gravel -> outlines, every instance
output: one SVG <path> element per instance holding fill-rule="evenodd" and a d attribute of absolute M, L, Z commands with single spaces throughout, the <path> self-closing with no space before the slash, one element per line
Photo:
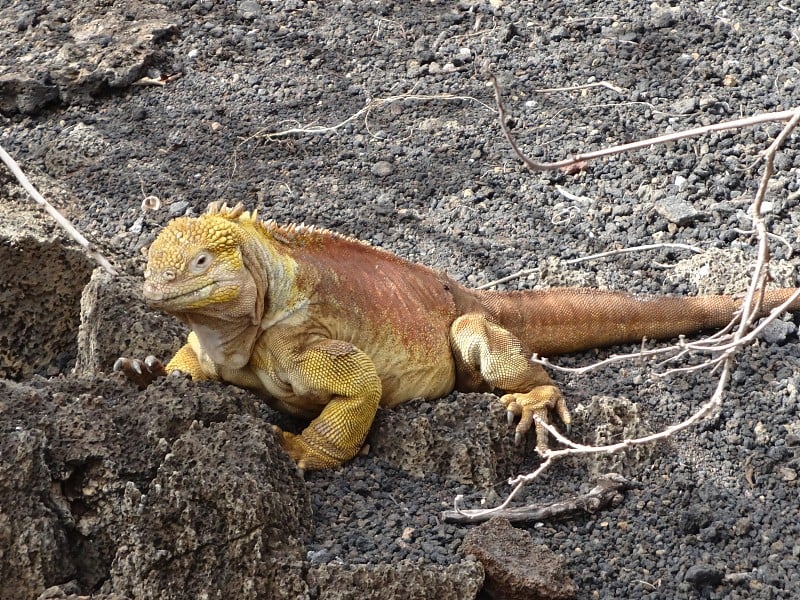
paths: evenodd
<path fill-rule="evenodd" d="M 665 242 L 756 255 L 747 208 L 760 179 L 759 154 L 782 128 L 776 123 L 703 137 L 591 163 L 582 171 L 533 174 L 522 168 L 499 129 L 488 74 L 498 74 L 519 146 L 533 158 L 553 160 L 575 153 L 747 115 L 800 105 L 798 1 L 661 3 L 560 1 L 542 4 L 508 0 L 412 3 L 347 1 L 342 4 L 128 0 L 72 14 L 72 1 L 12 2 L 0 9 L 0 72 L 1 122 L 0 143 L 34 177 L 55 179 L 72 197 L 56 199 L 60 207 L 123 271 L 141 273 L 141 251 L 175 215 L 200 213 L 210 200 L 240 201 L 281 222 L 305 222 L 353 235 L 476 285 L 534 267 L 534 275 L 512 280 L 500 288 L 585 284 L 644 293 L 694 293 L 700 285 L 690 277 L 672 278 L 674 266 L 688 255 L 670 247 L 565 266 L 564 261 L 611 249 Z M 800 468 L 800 356 L 796 322 L 787 319 L 741 356 L 719 416 L 657 448 L 653 456 L 624 467 L 639 484 L 620 505 L 601 514 L 528 527 L 534 539 L 565 558 L 581 598 L 800 598 L 800 523 L 797 473 Z M 418 477 L 369 455 L 331 472 L 307 475 L 316 528 L 306 547 L 311 562 L 384 563 L 407 559 L 446 565 L 461 561 L 460 543 L 468 528 L 441 523 L 438 514 L 463 493 L 468 506 L 495 502 L 509 491 L 503 478 L 482 490 L 434 474 Z M 629 399 L 652 430 L 687 417 L 714 391 L 709 373 L 686 372 L 660 379 L 635 362 L 578 375 L 555 374 L 572 407 L 601 395 Z M 119 24 L 158 17 L 157 36 L 130 56 L 124 76 L 93 75 L 85 85 L 65 75 L 56 53 L 67 35 L 107 12 L 120 15 Z M 770 188 L 768 225 L 777 238 L 772 257 L 790 267 L 783 284 L 798 284 L 800 156 L 796 134 L 781 153 Z M 590 488 L 587 462 L 576 459 L 561 463 L 527 489 L 519 502 L 540 502 L 566 497 Z M 745 270 L 737 261 L 721 259 L 714 266 L 726 281 Z M 604 351 L 557 359 L 563 366 L 585 364 L 609 353 Z M 128 85 L 134 74 L 167 81 L 165 85 Z M 161 198 L 161 210 L 144 212 L 141 201 L 152 194 Z M 411 420 L 423 408 L 415 403 L 399 410 Z M 539 91 L 601 82 L 613 84 L 573 90 Z M 306 133 L 280 134 L 298 126 Z M 375 101 L 410 93 L 392 102 Z"/>

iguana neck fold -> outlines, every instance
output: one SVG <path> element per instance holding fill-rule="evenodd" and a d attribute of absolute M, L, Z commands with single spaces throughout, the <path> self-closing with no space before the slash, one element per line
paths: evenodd
<path fill-rule="evenodd" d="M 219 307 L 214 307 L 206 314 L 191 316 L 188 320 L 200 339 L 203 347 L 208 348 L 209 343 L 217 342 L 217 358 L 209 351 L 212 361 L 236 368 L 244 367 L 253 354 L 255 345 L 263 331 L 285 321 L 303 309 L 308 303 L 308 298 L 297 286 L 298 264 L 289 254 L 279 249 L 280 242 L 258 230 L 259 224 L 248 219 L 245 214 L 236 224 L 241 228 L 243 240 L 240 245 L 243 266 L 242 277 L 252 279 L 253 292 L 240 295 L 239 302 L 249 302 L 249 306 L 239 306 L 248 312 L 248 320 L 241 319 L 223 324 L 218 321 L 226 319 L 226 312 Z M 212 334 L 224 331 L 227 335 L 222 339 Z"/>

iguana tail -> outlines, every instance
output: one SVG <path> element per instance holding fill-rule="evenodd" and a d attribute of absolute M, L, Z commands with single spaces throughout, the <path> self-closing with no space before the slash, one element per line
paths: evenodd
<path fill-rule="evenodd" d="M 545 356 L 549 356 L 624 343 L 639 343 L 644 338 L 662 340 L 709 329 L 718 329 L 727 325 L 741 306 L 741 298 L 726 296 L 675 297 L 663 296 L 638 297 L 624 292 L 611 292 L 580 288 L 556 288 L 552 289 L 511 292 L 478 292 L 481 303 L 497 323 L 514 334 L 530 351 Z M 760 316 L 764 316 L 795 293 L 795 288 L 768 290 L 762 298 Z M 800 299 L 795 299 L 788 310 L 800 312 Z"/>

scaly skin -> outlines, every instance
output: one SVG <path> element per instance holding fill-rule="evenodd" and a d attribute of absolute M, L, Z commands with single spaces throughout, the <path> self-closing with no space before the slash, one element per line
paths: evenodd
<path fill-rule="evenodd" d="M 214 203 L 202 217 L 174 219 L 150 246 L 143 293 L 149 305 L 178 317 L 193 329 L 186 343 L 164 368 L 156 361 L 143 364 L 122 358 L 118 365 L 140 384 L 166 372 L 183 371 L 196 380 L 217 379 L 256 390 L 279 410 L 313 419 L 300 436 L 281 431 L 284 448 L 303 470 L 334 467 L 358 454 L 379 406 L 392 407 L 413 398 L 438 398 L 452 391 L 504 391 L 501 401 L 519 420 L 517 436 L 526 434 L 538 414 L 546 423 L 552 410 L 568 426 L 571 419 L 562 395 L 542 367 L 528 360 L 533 352 L 546 356 L 648 339 L 666 339 L 728 324 L 740 302 L 728 296 L 637 298 L 624 293 L 582 289 L 558 289 L 524 292 L 485 292 L 467 289 L 445 275 L 362 243 L 330 232 L 258 221 L 256 214 Z M 784 302 L 794 289 L 769 291 L 763 302 L 763 313 Z M 537 447 L 547 448 L 547 431 L 537 425 Z"/>

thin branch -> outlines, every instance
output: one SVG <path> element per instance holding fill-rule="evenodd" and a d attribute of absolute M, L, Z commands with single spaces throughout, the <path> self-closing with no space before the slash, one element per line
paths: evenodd
<path fill-rule="evenodd" d="M 701 253 L 704 251 L 700 247 L 679 243 L 658 243 L 656 244 L 650 244 L 608 251 L 573 259 L 565 260 L 564 263 L 570 265 L 606 257 L 632 252 L 666 248 L 680 249 L 689 251 L 695 253 Z"/>
<path fill-rule="evenodd" d="M 687 344 L 692 350 L 701 351 L 712 351 L 716 352 L 723 351 L 733 348 L 738 345 L 748 344 L 755 340 L 768 325 L 787 310 L 800 296 L 800 287 L 783 303 L 774 309 L 765 317 L 761 320 L 757 326 L 750 329 L 745 328 L 745 334 L 738 338 L 734 336 L 731 342 L 724 344 L 711 344 L 705 345 L 703 340 L 697 343 Z M 759 317 L 757 313 L 753 316 L 753 321 Z"/>
<path fill-rule="evenodd" d="M 494 75 L 491 80 L 494 88 L 495 98 L 501 128 L 514 152 L 527 168 L 535 172 L 540 172 L 565 168 L 588 161 L 604 157 L 698 136 L 714 132 L 753 126 L 764 122 L 783 121 L 791 119 L 798 109 L 767 113 L 663 135 L 622 145 L 605 148 L 600 150 L 576 155 L 570 158 L 554 162 L 542 163 L 533 160 L 526 156 L 520 149 L 508 127 L 508 115 L 502 100 L 500 87 Z"/>
<path fill-rule="evenodd" d="M 680 348 L 676 345 L 666 347 L 644 350 L 635 353 L 615 354 L 603 360 L 594 362 L 589 365 L 581 367 L 566 367 L 554 364 L 547 358 L 541 357 L 537 354 L 533 354 L 530 359 L 533 363 L 539 364 L 549 369 L 561 372 L 581 375 L 617 362 L 629 362 L 633 360 L 642 360 L 676 352 Z"/>
<path fill-rule="evenodd" d="M 79 231 L 38 192 L 13 158 L 0 146 L 0 158 L 14 175 L 25 190 L 83 249 L 89 256 L 111 275 L 116 275 L 117 272 L 111 264 Z"/>
<path fill-rule="evenodd" d="M 566 92 L 571 91 L 577 91 L 597 87 L 603 87 L 622 95 L 625 91 L 624 89 L 614 85 L 607 81 L 601 81 L 599 82 L 595 82 L 572 86 L 549 88 L 537 88 L 532 91 L 538 93 Z"/>
<path fill-rule="evenodd" d="M 553 427 L 541 421 L 538 416 L 533 419 L 545 426 L 548 432 L 562 442 L 569 442 L 570 447 L 557 450 L 548 450 L 543 453 L 544 462 L 537 470 L 530 474 L 518 476 L 509 480 L 509 484 L 516 488 L 537 478 L 544 470 L 542 466 L 551 464 L 555 460 L 570 456 L 590 454 L 612 454 L 635 446 L 647 444 L 667 439 L 682 431 L 711 416 L 719 409 L 730 375 L 733 362 L 733 352 L 730 352 L 724 361 L 722 373 L 712 397 L 695 412 L 686 419 L 670 426 L 661 431 L 638 438 L 626 439 L 618 443 L 601 446 L 585 446 L 570 442 Z M 490 511 L 495 509 L 485 509 Z"/>
<path fill-rule="evenodd" d="M 785 258 L 788 259 L 792 257 L 793 253 L 793 249 L 790 242 L 784 237 L 777 234 L 771 232 L 767 232 L 767 236 L 771 239 L 779 241 L 785 246 L 787 254 Z M 739 228 L 732 228 L 732 232 L 733 231 L 742 235 L 752 235 L 758 233 L 754 230 L 743 230 Z M 787 197 L 787 201 L 791 198 Z"/>
<path fill-rule="evenodd" d="M 720 368 L 720 374 L 712 396 L 687 418 L 658 432 L 637 438 L 626 439 L 618 443 L 599 446 L 588 446 L 576 443 L 563 436 L 558 430 L 541 420 L 539 416 L 533 417 L 538 425 L 542 425 L 552 436 L 567 447 L 556 450 L 547 450 L 542 453 L 543 461 L 534 472 L 509 479 L 512 489 L 502 504 L 494 508 L 469 511 L 469 519 L 487 518 L 504 512 L 525 484 L 541 476 L 556 460 L 570 456 L 593 454 L 611 454 L 632 447 L 667 439 L 718 413 L 722 405 L 725 392 L 729 384 L 736 354 L 757 336 L 766 324 L 776 317 L 800 296 L 799 289 L 781 305 L 772 310 L 757 328 L 752 326 L 762 313 L 762 304 L 768 278 L 769 248 L 769 236 L 761 209 L 774 169 L 774 159 L 777 151 L 800 123 L 800 107 L 791 111 L 772 114 L 769 120 L 775 120 L 775 115 L 781 115 L 780 120 L 788 120 L 781 132 L 764 152 L 765 166 L 752 206 L 752 216 L 758 241 L 758 254 L 750 283 L 735 317 L 725 329 L 727 333 L 715 335 L 716 343 L 709 343 L 711 338 L 692 344 L 682 341 L 677 347 L 682 355 L 691 350 L 702 350 L 716 353 L 720 355 L 692 369 L 712 367 L 712 371 Z M 496 94 L 502 123 L 505 132 L 504 114 L 496 81 L 494 81 Z M 739 127 L 754 124 L 753 119 L 742 119 L 735 122 Z M 699 130 L 694 130 L 694 135 L 700 135 Z M 639 357 L 650 351 L 641 351 Z M 523 160 L 528 161 L 515 149 Z M 642 145 L 627 145 L 638 147 Z"/>
<path fill-rule="evenodd" d="M 726 357 L 725 355 L 715 357 L 711 358 L 699 364 L 682 367 L 674 367 L 662 373 L 656 372 L 652 375 L 657 378 L 663 378 L 680 374 L 685 374 L 710 369 L 710 373 L 713 374 L 720 366 L 724 361 Z"/>
<path fill-rule="evenodd" d="M 263 135 L 270 140 L 297 134 L 317 134 L 335 131 L 354 121 L 363 115 L 367 115 L 372 111 L 399 101 L 429 101 L 433 100 L 452 101 L 470 101 L 475 102 L 494 112 L 494 108 L 474 97 L 448 94 L 428 95 L 407 93 L 388 97 L 372 99 L 361 109 L 335 125 L 325 126 L 305 125 L 274 132 L 268 132 L 262 129 L 251 137 Z"/>
<path fill-rule="evenodd" d="M 800 108 L 795 108 L 791 113 L 789 121 L 772 143 L 764 153 L 765 163 L 760 184 L 752 205 L 752 217 L 759 241 L 758 252 L 758 262 L 742 307 L 743 318 L 737 335 L 741 337 L 757 317 L 758 306 L 754 307 L 753 303 L 758 291 L 764 289 L 768 273 L 766 267 L 769 260 L 769 240 L 761 208 L 768 189 L 768 184 L 774 172 L 774 159 L 778 149 L 782 146 L 800 122 Z"/>
<path fill-rule="evenodd" d="M 564 500 L 551 503 L 507 508 L 489 514 L 481 510 L 461 509 L 456 501 L 453 510 L 444 511 L 441 516 L 444 522 L 465 524 L 483 522 L 492 517 L 499 516 L 507 518 L 510 522 L 519 523 L 529 523 L 546 520 L 559 520 L 585 513 L 593 514 L 602 509 L 616 504 L 621 500 L 623 492 L 632 487 L 632 483 L 621 475 L 614 473 L 610 473 L 598 478 L 595 487 L 585 494 Z"/>

